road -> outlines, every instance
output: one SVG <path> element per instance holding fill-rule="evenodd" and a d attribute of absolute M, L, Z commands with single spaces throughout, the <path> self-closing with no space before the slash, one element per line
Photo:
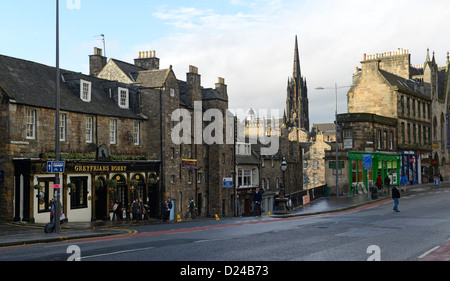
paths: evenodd
<path fill-rule="evenodd" d="M 156 225 L 136 226 L 131 234 L 114 237 L 104 237 L 45 244 L 40 244 L 0 248 L 0 261 L 61 261 L 78 259 L 82 261 L 260 261 L 361 261 L 371 260 L 392 261 L 415 261 L 432 257 L 439 259 L 439 249 L 446 247 L 450 234 L 450 188 L 440 188 L 400 198 L 399 212 L 392 211 L 393 204 L 391 200 L 385 200 L 362 208 L 344 212 L 305 217 L 281 218 L 276 219 L 268 217 L 258 218 L 239 218 Z"/>

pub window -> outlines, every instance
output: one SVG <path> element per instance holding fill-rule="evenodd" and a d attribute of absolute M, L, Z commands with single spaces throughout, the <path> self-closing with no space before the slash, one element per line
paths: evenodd
<path fill-rule="evenodd" d="M 36 110 L 26 109 L 26 138 L 29 139 L 35 139 L 36 137 Z"/>
<path fill-rule="evenodd" d="M 38 203 L 38 213 L 42 213 L 49 212 L 51 209 L 51 201 L 53 198 L 53 190 L 51 187 L 54 183 L 54 177 L 50 178 L 41 178 L 37 181 L 39 186 L 37 192 L 38 190 L 38 197 L 37 195 Z"/>
<path fill-rule="evenodd" d="M 71 209 L 87 208 L 87 200 L 88 186 L 87 188 L 88 181 L 88 177 L 72 177 L 71 176 L 70 181 L 73 185 L 70 191 L 70 195 Z"/>

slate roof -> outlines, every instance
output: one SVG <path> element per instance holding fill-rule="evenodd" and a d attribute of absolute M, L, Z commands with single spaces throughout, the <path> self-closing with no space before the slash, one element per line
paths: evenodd
<path fill-rule="evenodd" d="M 61 69 L 60 94 L 60 109 L 64 111 L 70 111 L 88 114 L 120 117 L 136 119 L 145 119 L 137 110 L 120 108 L 117 103 L 109 95 L 109 89 L 120 87 L 128 88 L 130 95 L 130 104 L 138 98 L 139 89 L 126 84 L 116 82 L 112 84 L 111 81 L 96 78 L 79 73 Z M 11 100 L 18 104 L 54 109 L 55 108 L 56 76 L 56 68 L 33 62 L 1 55 L 0 56 L 0 87 L 7 93 Z M 80 79 L 92 82 L 91 101 L 86 103 L 80 99 Z"/>
<path fill-rule="evenodd" d="M 400 89 L 415 93 L 415 94 L 426 97 L 425 95 L 418 90 L 417 84 L 418 83 L 413 80 L 404 78 L 394 74 L 381 69 L 379 69 L 379 72 L 391 86 L 395 86 L 399 88 Z"/>
<path fill-rule="evenodd" d="M 214 100 L 214 99 L 223 101 L 227 101 L 229 100 L 225 99 L 218 94 L 215 89 L 209 88 L 203 88 L 202 91 L 202 99 L 205 100 Z"/>
<path fill-rule="evenodd" d="M 115 59 L 111 58 L 110 60 L 112 60 L 126 75 L 132 79 L 132 81 L 136 81 L 140 71 L 144 71 L 147 70 L 143 68 L 132 64 Z"/>
<path fill-rule="evenodd" d="M 150 70 L 140 71 L 137 77 L 136 82 L 138 84 L 145 87 L 156 88 L 158 88 L 163 87 L 166 80 L 171 70 L 172 69 L 162 69 L 160 70 Z"/>

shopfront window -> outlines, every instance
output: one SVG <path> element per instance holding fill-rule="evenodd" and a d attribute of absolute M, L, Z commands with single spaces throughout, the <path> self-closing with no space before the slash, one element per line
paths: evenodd
<path fill-rule="evenodd" d="M 89 177 L 71 177 L 70 180 L 72 184 L 72 189 L 71 187 L 70 193 L 71 209 L 87 208 L 88 178 Z"/>
<path fill-rule="evenodd" d="M 52 186 L 54 183 L 54 177 L 52 178 L 40 178 L 38 181 L 38 194 L 37 198 L 38 202 L 38 212 L 40 213 L 49 212 L 51 209 L 51 201 L 53 198 L 53 191 Z"/>

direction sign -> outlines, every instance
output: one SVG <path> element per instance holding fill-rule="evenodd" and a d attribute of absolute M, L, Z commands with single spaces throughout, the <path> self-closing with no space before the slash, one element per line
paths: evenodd
<path fill-rule="evenodd" d="M 229 188 L 233 187 L 233 178 L 225 178 L 224 176 L 223 181 L 223 187 L 225 188 Z"/>
<path fill-rule="evenodd" d="M 65 161 L 47 161 L 47 172 L 50 173 L 64 173 Z"/>

